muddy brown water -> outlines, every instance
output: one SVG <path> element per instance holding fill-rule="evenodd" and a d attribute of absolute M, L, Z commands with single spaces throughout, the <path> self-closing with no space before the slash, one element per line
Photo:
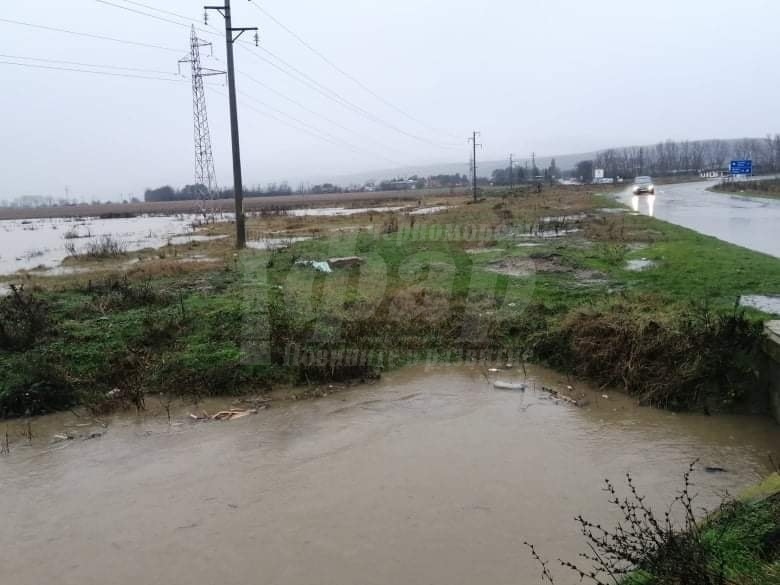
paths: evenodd
<path fill-rule="evenodd" d="M 573 558 L 583 548 L 572 517 L 580 513 L 596 521 L 614 520 L 601 489 L 605 476 L 619 481 L 629 471 L 655 504 L 666 502 L 679 486 L 682 472 L 693 459 L 728 470 L 724 473 L 695 475 L 701 505 L 714 506 L 723 492 L 737 492 L 769 472 L 769 453 L 780 461 L 780 428 L 767 418 L 679 415 L 636 406 L 628 397 L 578 388 L 591 402 L 582 409 L 552 399 L 540 386 L 565 387 L 567 379 L 542 369 L 530 370 L 526 392 L 496 390 L 487 379 L 524 380 L 519 371 L 490 374 L 473 367 L 415 368 L 389 374 L 379 384 L 351 389 L 316 400 L 280 403 L 251 417 L 232 422 L 193 423 L 186 419 L 191 407 L 177 406 L 171 427 L 155 405 L 144 418 L 125 413 L 111 419 L 102 438 L 51 443 L 53 434 L 87 428 L 70 413 L 34 420 L 32 445 L 18 437 L 23 422 L 8 425 L 14 439 L 10 454 L 0 458 L 0 584 L 123 585 L 179 584 L 197 585 L 300 584 L 537 584 L 540 572 L 522 545 L 529 539 L 549 558 Z M 559 583 L 577 582 L 564 572 Z M 228 403 L 200 405 L 212 411 Z"/>

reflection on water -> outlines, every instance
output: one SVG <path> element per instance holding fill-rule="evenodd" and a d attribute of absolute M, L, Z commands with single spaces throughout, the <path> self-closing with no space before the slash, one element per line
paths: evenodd
<path fill-rule="evenodd" d="M 780 200 L 732 196 L 706 191 L 716 182 L 697 182 L 664 186 L 657 196 L 637 197 L 628 190 L 620 195 L 619 199 L 636 212 L 652 216 L 749 249 L 780 257 L 780 240 L 777 236 L 777 226 L 780 221 Z"/>
<path fill-rule="evenodd" d="M 531 540 L 550 558 L 575 558 L 583 545 L 573 518 L 579 513 L 596 522 L 614 521 L 601 486 L 605 476 L 620 481 L 630 470 L 652 506 L 666 503 L 679 486 L 682 472 L 693 459 L 726 469 L 727 473 L 695 475 L 698 506 L 714 506 L 723 491 L 737 492 L 769 471 L 769 452 L 780 461 L 780 427 L 763 418 L 680 415 L 637 407 L 632 400 L 603 390 L 594 393 L 576 382 L 542 369 L 488 373 L 478 368 L 414 368 L 388 374 L 380 383 L 333 394 L 320 400 L 282 404 L 235 422 L 196 423 L 188 420 L 191 404 L 175 410 L 171 426 L 158 405 L 148 404 L 160 417 L 117 416 L 100 438 L 49 444 L 52 435 L 85 422 L 70 413 L 33 421 L 33 446 L 18 438 L 10 456 L 0 458 L 0 548 L 3 552 L 2 582 L 17 585 L 131 585 L 181 582 L 185 572 L 188 585 L 276 583 L 299 585 L 336 583 L 461 585 L 538 582 L 539 567 L 524 551 L 523 540 Z M 570 383 L 591 402 L 583 409 L 554 400 L 542 387 L 564 388 Z M 494 389 L 495 380 L 528 383 L 525 391 Z M 197 406 L 212 413 L 228 404 L 211 401 Z M 576 583 L 567 572 L 555 576 L 560 585 Z"/>
<path fill-rule="evenodd" d="M 651 217 L 655 217 L 655 209 L 656 195 L 652 194 L 649 194 L 641 198 L 637 195 L 633 195 L 631 199 L 631 206 L 633 211 L 637 213 L 642 213 Z M 639 205 L 642 200 L 644 201 L 646 205 Z"/>

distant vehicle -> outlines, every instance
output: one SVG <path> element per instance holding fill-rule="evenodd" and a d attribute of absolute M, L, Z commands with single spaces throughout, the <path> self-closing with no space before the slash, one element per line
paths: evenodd
<path fill-rule="evenodd" d="M 655 193 L 654 185 L 651 177 L 647 176 L 640 176 L 635 179 L 633 189 L 633 193 L 637 195 L 644 193 L 653 194 Z"/>

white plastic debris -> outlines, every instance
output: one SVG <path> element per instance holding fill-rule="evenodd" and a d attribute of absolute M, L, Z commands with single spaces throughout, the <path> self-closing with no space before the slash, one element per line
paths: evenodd
<path fill-rule="evenodd" d="M 525 383 L 514 383 L 510 382 L 496 381 L 493 386 L 498 389 L 511 390 L 518 390 L 523 391 L 527 388 Z"/>
<path fill-rule="evenodd" d="M 326 261 L 300 260 L 296 262 L 296 265 L 302 265 L 311 267 L 320 272 L 327 273 L 333 273 L 330 264 Z"/>

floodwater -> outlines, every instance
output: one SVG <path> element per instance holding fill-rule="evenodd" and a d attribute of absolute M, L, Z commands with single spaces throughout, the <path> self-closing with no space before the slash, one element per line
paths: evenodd
<path fill-rule="evenodd" d="M 311 236 L 288 236 L 290 237 L 270 238 L 265 238 L 247 241 L 247 247 L 259 250 L 276 250 L 288 247 L 295 243 L 311 239 Z"/>
<path fill-rule="evenodd" d="M 123 243 L 128 251 L 135 251 L 147 248 L 161 248 L 171 240 L 177 244 L 209 237 L 192 235 L 193 223 L 199 221 L 202 216 L 190 215 L 171 216 L 143 216 L 113 219 L 83 218 L 78 219 L 64 218 L 25 220 L 0 220 L 0 238 L 3 244 L 0 254 L 0 275 L 9 275 L 21 270 L 57 268 L 68 255 L 66 244 L 74 244 L 77 252 L 82 251 L 89 242 L 108 234 Z"/>
<path fill-rule="evenodd" d="M 295 217 L 330 217 L 349 216 L 377 212 L 381 213 L 388 212 L 396 212 L 408 209 L 408 206 L 398 206 L 394 207 L 349 208 L 338 207 L 330 208 L 323 207 L 317 208 L 313 207 L 309 208 L 293 209 L 285 211 L 284 214 Z"/>
<path fill-rule="evenodd" d="M 628 190 L 620 196 L 620 200 L 637 212 L 655 217 L 737 245 L 780 258 L 780 237 L 775 233 L 780 222 L 780 200 L 766 199 L 716 193 L 705 190 L 715 185 L 717 181 L 698 182 L 659 186 L 656 196 L 648 195 L 635 196 Z"/>
<path fill-rule="evenodd" d="M 700 505 L 714 506 L 723 491 L 737 492 L 769 471 L 769 453 L 780 461 L 780 427 L 764 418 L 684 416 L 637 407 L 624 396 L 585 391 L 591 404 L 581 409 L 552 399 L 540 386 L 563 388 L 568 380 L 545 370 L 530 369 L 527 392 L 496 390 L 491 382 L 523 380 L 519 371 L 488 374 L 475 368 L 445 367 L 430 369 L 419 367 L 388 374 L 380 384 L 352 389 L 312 401 L 286 402 L 236 422 L 188 422 L 188 408 L 176 408 L 172 427 L 164 416 L 116 416 L 102 437 L 51 444 L 49 437 L 83 421 L 68 413 L 34 421 L 32 446 L 25 446 L 13 424 L 11 454 L 0 458 L 0 582 L 18 585 L 123 585 L 187 583 L 193 585 L 308 584 L 425 585 L 537 584 L 540 572 L 522 545 L 528 539 L 548 558 L 573 558 L 583 549 L 573 517 L 581 513 L 591 521 L 614 521 L 601 488 L 604 477 L 620 481 L 630 471 L 653 505 L 668 502 L 689 462 L 700 457 L 702 466 L 723 467 L 727 472 L 694 476 Z M 573 576 L 559 572 L 558 584 L 577 583 Z M 214 413 L 218 403 L 200 405 Z"/>
<path fill-rule="evenodd" d="M 780 315 L 780 295 L 744 295 L 740 297 L 740 305 L 744 307 L 749 307 L 757 309 L 769 314 Z"/>

